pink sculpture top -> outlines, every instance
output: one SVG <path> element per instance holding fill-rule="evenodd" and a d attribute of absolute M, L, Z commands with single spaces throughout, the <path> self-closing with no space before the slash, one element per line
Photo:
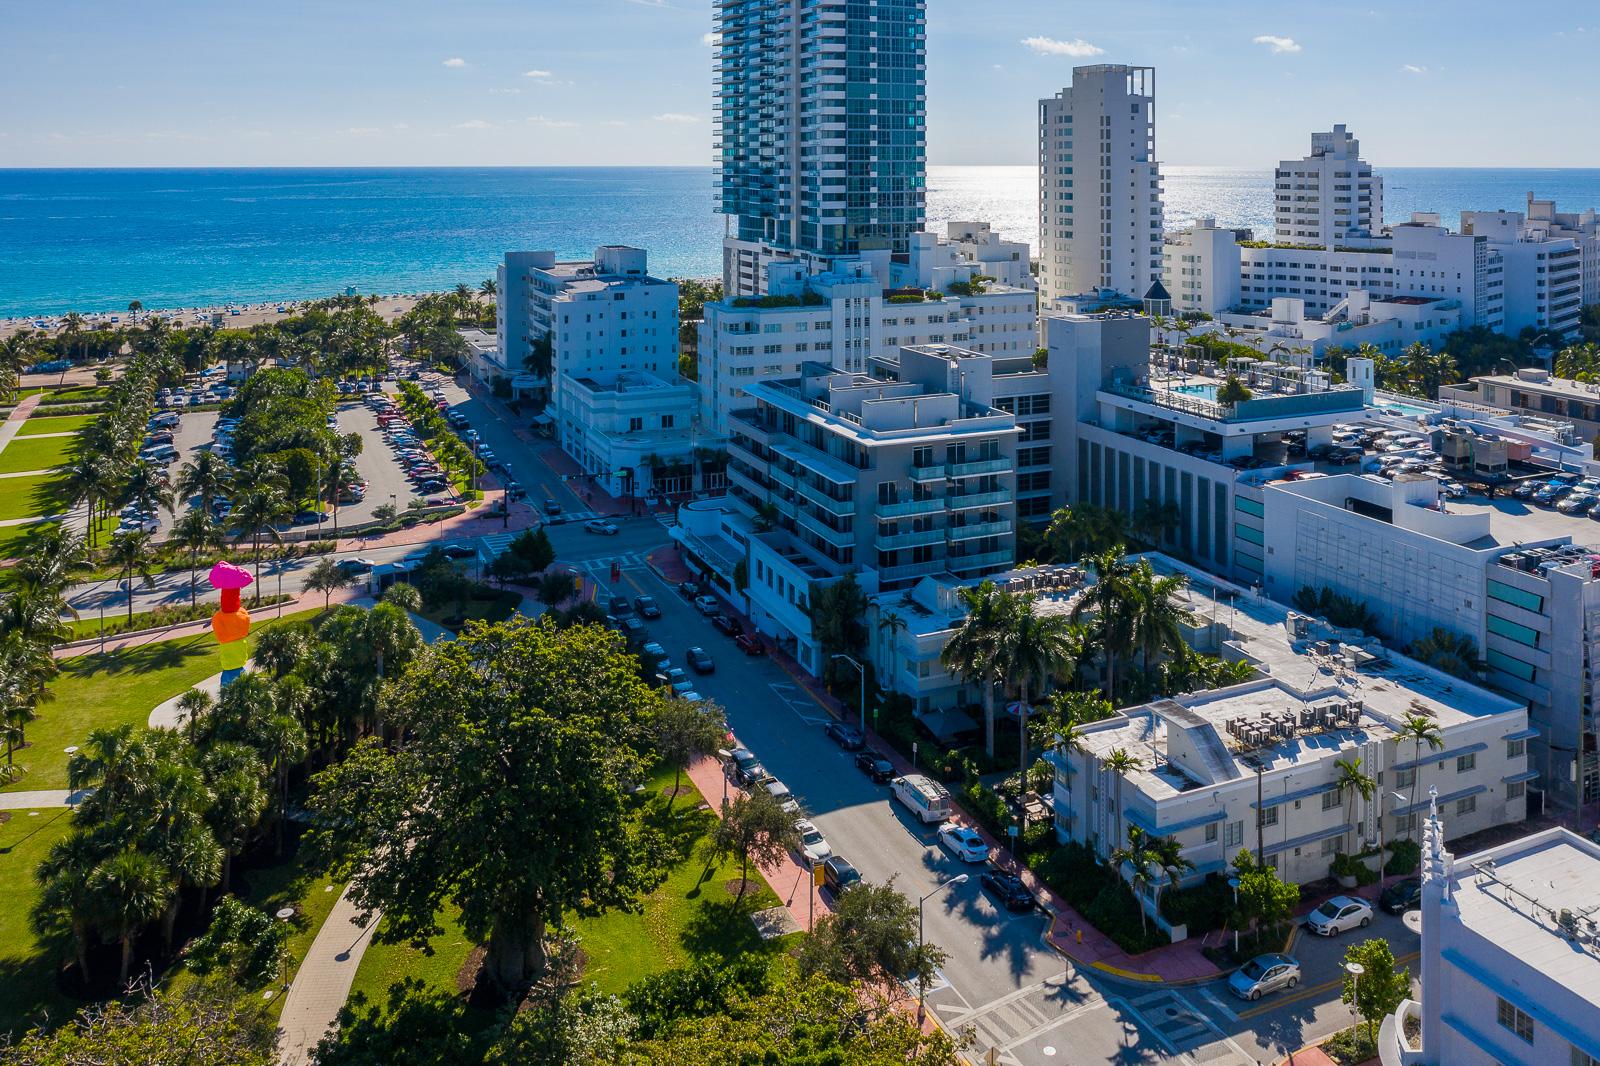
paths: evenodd
<path fill-rule="evenodd" d="M 252 584 L 253 578 L 247 569 L 225 561 L 219 561 L 209 570 L 208 579 L 213 587 L 219 589 L 242 589 Z"/>

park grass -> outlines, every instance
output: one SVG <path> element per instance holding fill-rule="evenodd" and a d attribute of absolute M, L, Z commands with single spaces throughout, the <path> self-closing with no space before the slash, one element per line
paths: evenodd
<path fill-rule="evenodd" d="M 75 432 L 94 420 L 98 416 L 85 414 L 52 416 L 35 413 L 22 424 L 17 436 L 33 436 L 44 434 Z"/>
<path fill-rule="evenodd" d="M 75 446 L 75 439 L 68 437 L 55 437 L 35 438 L 19 437 L 12 440 L 0 453 L 0 473 L 17 473 L 33 471 L 48 471 L 66 464 L 70 459 Z"/>
<path fill-rule="evenodd" d="M 448 902 L 438 916 L 443 932 L 429 940 L 427 950 L 414 947 L 408 943 L 392 944 L 371 940 L 362 957 L 352 984 L 351 999 L 360 992 L 370 1004 L 379 1005 L 387 1003 L 389 986 L 406 978 L 418 979 L 428 988 L 441 990 L 452 996 L 457 992 L 457 975 L 476 945 L 461 928 L 458 908 Z M 386 924 L 380 920 L 379 929 Z"/>
<path fill-rule="evenodd" d="M 514 614 L 522 599 L 522 594 L 505 590 L 495 590 L 480 585 L 478 591 L 481 595 L 475 595 L 466 599 L 464 613 L 458 614 L 455 600 L 448 600 L 431 605 L 425 605 L 419 615 L 436 624 L 452 630 L 460 630 L 467 621 L 478 620 L 492 623 L 504 621 Z"/>
<path fill-rule="evenodd" d="M 103 386 L 71 386 L 66 388 L 49 390 L 47 395 L 40 401 L 40 406 L 45 407 L 56 405 L 99 402 L 110 398 L 110 389 Z"/>
<path fill-rule="evenodd" d="M 102 658 L 97 652 L 60 660 L 60 675 L 48 686 L 49 698 L 37 707 L 38 718 L 27 726 L 26 738 L 30 745 L 17 754 L 17 760 L 28 772 L 0 792 L 67 788 L 66 746 L 81 745 L 92 730 L 128 724 L 144 726 L 155 706 L 189 689 L 222 669 L 214 637 L 209 632 L 172 640 L 153 642 L 111 652 Z M 320 608 L 285 615 L 286 620 L 314 617 Z M 277 623 L 277 618 L 255 624 L 253 635 Z"/>
<path fill-rule="evenodd" d="M 34 517 L 45 517 L 66 512 L 70 508 L 61 495 L 61 480 L 58 474 L 47 473 L 37 475 L 3 479 L 0 483 L 0 520 L 10 520 Z"/>
<path fill-rule="evenodd" d="M 47 1012 L 53 1022 L 69 1017 L 77 1005 L 56 991 L 56 959 L 38 942 L 30 926 L 29 914 L 40 892 L 33 873 L 55 842 L 65 836 L 71 824 L 71 811 L 64 807 L 34 811 L 9 811 L 10 819 L 0 826 L 0 945 L 0 1035 L 9 1032 L 18 1035 Z"/>
<path fill-rule="evenodd" d="M 104 616 L 105 631 L 108 638 L 135 631 L 209 619 L 217 608 L 215 603 L 202 598 L 193 610 L 188 602 L 173 606 L 163 606 L 150 611 L 135 611 L 130 624 L 125 610 L 110 610 Z M 83 614 L 80 618 L 68 621 L 69 642 L 95 638 L 100 635 L 102 620 L 98 614 Z M 291 601 L 294 597 L 273 595 L 252 599 L 248 605 L 251 611 L 269 609 L 279 603 Z M 199 580 L 202 597 L 210 590 L 201 576 Z"/>
<path fill-rule="evenodd" d="M 24 556 L 35 538 L 45 532 L 56 528 L 61 524 L 57 521 L 42 521 L 28 524 L 0 527 L 0 559 L 15 559 Z"/>

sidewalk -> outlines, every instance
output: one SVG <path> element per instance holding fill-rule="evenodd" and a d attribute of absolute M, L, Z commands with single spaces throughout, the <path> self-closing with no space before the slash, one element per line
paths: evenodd
<path fill-rule="evenodd" d="M 0 810 L 15 810 L 60 807 L 74 807 L 90 794 L 90 790 L 40 790 L 6 793 L 0 793 Z"/>
<path fill-rule="evenodd" d="M 334 1024 L 349 995 L 351 984 L 381 913 L 374 913 L 367 924 L 358 921 L 358 908 L 350 901 L 347 887 L 324 921 L 290 985 L 280 1017 L 277 1061 L 283 1066 L 302 1066 L 310 1061 L 310 1052 Z"/>
<path fill-rule="evenodd" d="M 168 627 L 106 637 L 104 649 L 107 653 L 211 632 L 209 617 Z M 322 609 L 324 597 L 322 593 L 303 591 L 292 599 L 273 605 L 252 610 L 252 623 L 256 624 L 307 609 Z M 53 658 L 62 659 L 100 652 L 100 641 L 96 635 L 53 649 Z M 348 603 L 365 595 L 365 590 L 352 588 L 335 591 L 328 600 L 334 606 Z M 108 614 L 108 621 L 114 617 Z"/>

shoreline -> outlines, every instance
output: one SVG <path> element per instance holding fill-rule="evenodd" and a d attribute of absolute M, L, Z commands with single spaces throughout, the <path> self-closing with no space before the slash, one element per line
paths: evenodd
<path fill-rule="evenodd" d="M 206 307 L 144 308 L 135 313 L 126 310 L 78 311 L 85 321 L 85 329 L 126 328 L 139 325 L 152 318 L 166 318 L 175 329 L 202 328 L 211 325 L 220 317 L 219 328 L 245 329 L 282 320 L 303 311 L 311 304 L 338 294 L 290 300 L 224 304 Z M 0 339 L 24 330 L 55 336 L 68 311 L 54 314 L 0 318 Z M 370 306 L 387 321 L 393 322 L 417 304 L 422 298 L 440 293 L 418 292 L 395 294 L 377 294 L 377 301 Z M 374 294 L 358 294 L 368 300 Z"/>

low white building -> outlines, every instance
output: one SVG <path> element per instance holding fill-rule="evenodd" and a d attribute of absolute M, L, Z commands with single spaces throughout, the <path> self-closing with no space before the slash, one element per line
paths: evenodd
<path fill-rule="evenodd" d="M 1328 348 L 1337 346 L 1349 352 L 1368 343 L 1393 358 L 1417 341 L 1437 347 L 1449 334 L 1465 326 L 1461 301 L 1450 297 L 1378 295 L 1355 288 L 1321 315 L 1312 314 L 1301 297 L 1281 296 L 1272 299 L 1269 306 L 1260 310 L 1240 309 L 1217 312 L 1213 321 L 1196 323 L 1189 336 L 1214 335 L 1249 345 L 1274 358 L 1311 365 L 1320 362 Z M 1173 343 L 1181 339 L 1176 330 L 1168 329 L 1161 335 Z"/>
<path fill-rule="evenodd" d="M 1262 676 L 1250 682 L 1207 692 L 1175 694 L 1081 728 L 1081 749 L 1056 752 L 1055 812 L 1058 837 L 1084 843 L 1104 857 L 1126 840 L 1128 826 L 1175 839 L 1194 868 L 1186 881 L 1226 870 L 1242 848 L 1249 850 L 1288 881 L 1324 879 L 1337 852 L 1351 854 L 1416 833 L 1429 787 L 1438 789 L 1458 836 L 1525 817 L 1527 711 L 1520 703 L 1390 652 L 1375 640 L 1328 627 L 1261 596 L 1163 556 L 1148 556 L 1159 573 L 1184 576 L 1182 636 L 1194 650 L 1252 664 Z M 1336 761 L 1356 759 L 1378 786 L 1371 802 L 1341 791 Z M 1417 749 L 1397 736 L 1408 716 L 1427 716 L 1440 732 L 1442 747 Z M 1136 758 L 1137 768 L 1119 774 L 1105 766 L 1117 750 Z"/>
<path fill-rule="evenodd" d="M 1504 262 L 1505 300 L 1504 331 L 1515 334 L 1526 328 L 1547 334 L 1556 342 L 1576 332 L 1584 303 L 1585 251 L 1594 252 L 1596 246 L 1583 234 L 1563 235 L 1549 224 L 1531 223 L 1524 213 L 1503 211 L 1463 211 L 1461 218 L 1462 233 L 1485 236 Z"/>
<path fill-rule="evenodd" d="M 1552 828 L 1457 860 L 1444 847 L 1449 814 L 1439 804 L 1426 822 L 1422 875 L 1421 1003 L 1408 1000 L 1381 1025 L 1378 1049 L 1383 1066 L 1596 1066 L 1600 1061 L 1600 847 L 1563 828 Z M 1420 1030 L 1415 1037 L 1407 1035 L 1408 1020 Z"/>
<path fill-rule="evenodd" d="M 458 331 L 467 346 L 466 366 L 473 379 L 487 387 L 492 387 L 497 379 L 514 377 L 520 372 L 520 368 L 508 368 L 496 336 L 479 329 L 463 329 Z"/>
<path fill-rule="evenodd" d="M 565 403 L 557 427 L 561 447 L 611 495 L 684 494 L 700 488 L 697 450 L 712 450 L 717 441 L 702 437 L 696 427 L 697 395 L 692 383 L 666 380 L 634 369 L 605 377 L 563 375 L 558 384 Z"/>
<path fill-rule="evenodd" d="M 1165 236 L 1163 247 L 1165 286 L 1172 298 L 1174 311 L 1179 314 L 1214 314 L 1240 305 L 1241 242 L 1250 239 L 1250 231 L 1219 227 L 1213 218 L 1201 218 L 1188 230 L 1170 232 Z"/>
<path fill-rule="evenodd" d="M 898 283 L 940 289 L 950 282 L 966 280 L 975 273 L 991 278 L 1002 286 L 1031 289 L 1037 287 L 1031 271 L 1030 249 L 1026 242 L 1006 240 L 994 231 L 990 223 L 953 221 L 947 223 L 944 237 L 932 232 L 913 233 L 911 249 L 904 267 L 910 275 Z"/>

